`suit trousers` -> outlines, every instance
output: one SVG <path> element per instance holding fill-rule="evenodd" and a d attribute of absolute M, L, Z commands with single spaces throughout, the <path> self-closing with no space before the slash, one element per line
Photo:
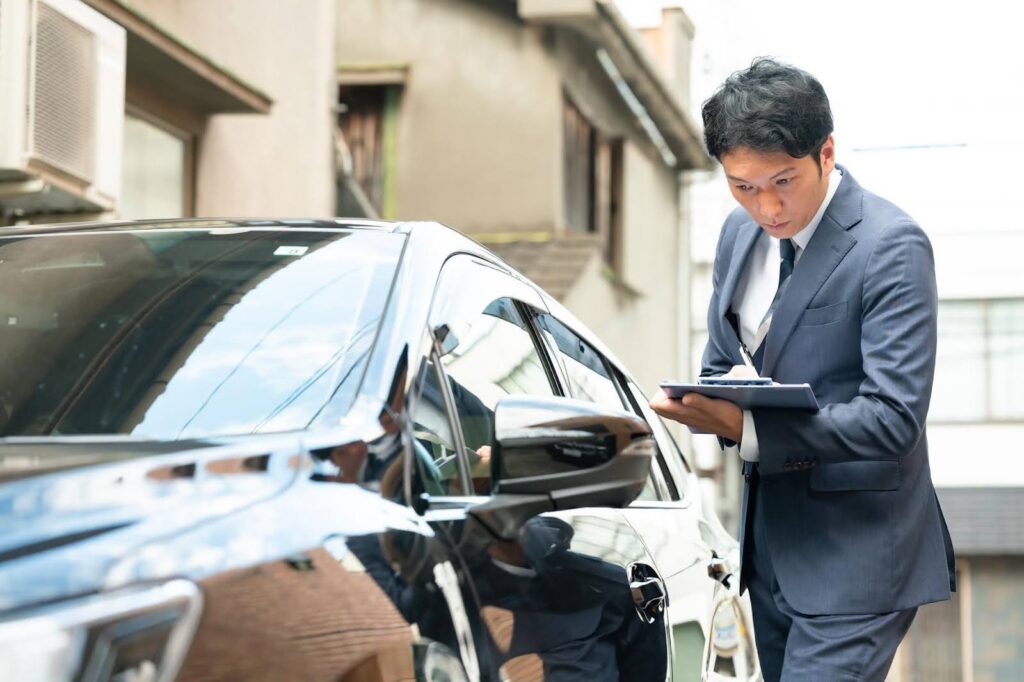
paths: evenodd
<path fill-rule="evenodd" d="M 908 630 L 916 614 L 917 608 L 876 615 L 809 615 L 798 612 L 785 599 L 775 575 L 769 551 L 759 488 L 755 474 L 750 494 L 754 499 L 748 499 L 748 514 L 752 513 L 750 532 L 744 550 L 748 573 L 747 586 L 751 600 L 755 639 L 763 677 L 766 682 L 884 682 L 898 646 Z"/>

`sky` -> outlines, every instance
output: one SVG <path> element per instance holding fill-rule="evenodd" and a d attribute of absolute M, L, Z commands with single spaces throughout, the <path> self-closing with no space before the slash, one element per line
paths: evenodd
<path fill-rule="evenodd" d="M 833 108 L 838 161 L 850 168 L 861 184 L 896 202 L 933 234 L 970 236 L 983 232 L 1001 232 L 1014 249 L 1024 248 L 1024 219 L 1013 183 L 1024 143 L 1024 67 L 1019 30 L 1024 10 L 1019 4 L 993 0 L 974 0 L 970 3 L 924 2 L 917 0 L 860 0 L 854 4 L 801 0 L 769 3 L 753 0 L 615 0 L 626 18 L 638 25 L 657 24 L 662 2 L 683 7 L 695 24 L 691 114 L 699 121 L 699 105 L 731 71 L 745 67 L 757 55 L 775 56 L 810 71 L 824 84 Z"/>

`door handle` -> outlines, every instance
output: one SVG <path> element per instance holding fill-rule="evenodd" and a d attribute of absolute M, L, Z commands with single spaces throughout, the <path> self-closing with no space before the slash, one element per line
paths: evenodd
<path fill-rule="evenodd" d="M 707 569 L 709 577 L 719 582 L 728 589 L 730 588 L 729 580 L 732 576 L 731 568 L 727 560 L 721 557 L 714 551 L 712 551 L 712 557 L 709 561 Z"/>
<path fill-rule="evenodd" d="M 630 590 L 638 616 L 646 623 L 651 624 L 663 615 L 668 602 L 667 594 L 662 579 L 652 567 L 641 563 L 631 565 L 630 572 Z"/>

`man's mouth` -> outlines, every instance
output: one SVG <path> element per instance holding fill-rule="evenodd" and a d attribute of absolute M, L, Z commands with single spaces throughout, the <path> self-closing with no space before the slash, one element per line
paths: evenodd
<path fill-rule="evenodd" d="M 789 224 L 788 221 L 775 224 L 765 224 L 765 228 L 772 230 L 777 230 L 785 227 Z"/>

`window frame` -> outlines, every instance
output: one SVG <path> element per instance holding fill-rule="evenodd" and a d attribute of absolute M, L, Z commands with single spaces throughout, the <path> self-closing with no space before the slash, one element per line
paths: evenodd
<path fill-rule="evenodd" d="M 980 335 L 981 345 L 979 351 L 981 367 L 980 377 L 983 406 L 983 414 L 961 419 L 944 416 L 932 416 L 935 402 L 935 386 L 933 381 L 933 392 L 927 420 L 928 425 L 943 426 L 954 426 L 989 425 L 993 424 L 1016 425 L 1024 423 L 1024 412 L 1017 416 L 997 416 L 992 409 L 993 400 L 992 389 L 992 307 L 1001 303 L 1017 303 L 1024 306 L 1024 296 L 1010 296 L 1006 297 L 972 298 L 955 298 L 941 299 L 938 304 L 938 316 L 937 325 L 941 325 L 942 310 L 943 306 L 958 306 L 969 305 L 980 313 L 981 323 Z M 937 343 L 941 345 L 943 339 L 942 326 L 937 326 L 936 333 Z M 937 349 L 936 358 L 938 362 L 939 357 Z"/>

